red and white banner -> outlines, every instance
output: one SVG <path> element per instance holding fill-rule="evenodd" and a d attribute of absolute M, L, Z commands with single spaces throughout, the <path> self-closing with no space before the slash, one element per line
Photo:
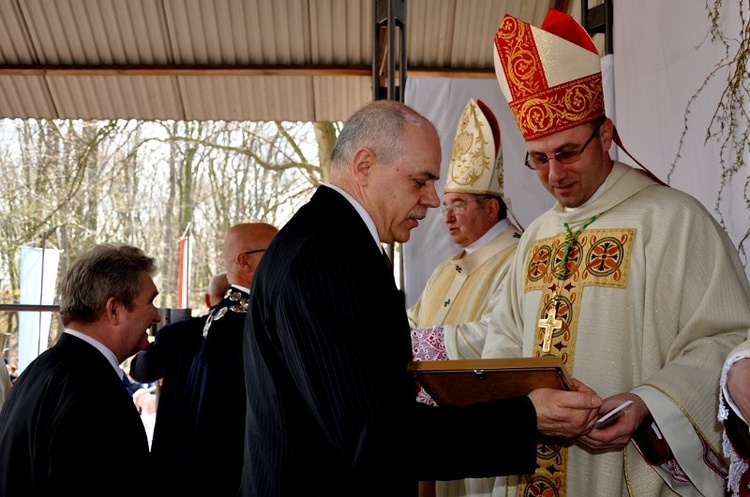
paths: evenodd
<path fill-rule="evenodd" d="M 189 235 L 185 235 L 180 240 L 179 261 L 177 289 L 177 308 L 184 309 L 190 307 L 188 302 L 190 283 L 190 275 L 191 253 L 192 249 Z"/>

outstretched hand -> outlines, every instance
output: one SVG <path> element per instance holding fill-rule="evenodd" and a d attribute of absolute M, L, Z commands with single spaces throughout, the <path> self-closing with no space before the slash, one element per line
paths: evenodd
<path fill-rule="evenodd" d="M 568 391 L 546 388 L 542 388 L 532 391 L 528 395 L 534 405 L 537 416 L 537 427 L 539 434 L 564 438 L 574 438 L 586 433 L 592 429 L 597 419 L 602 400 L 593 390 L 578 380 L 573 379 L 573 391 Z"/>

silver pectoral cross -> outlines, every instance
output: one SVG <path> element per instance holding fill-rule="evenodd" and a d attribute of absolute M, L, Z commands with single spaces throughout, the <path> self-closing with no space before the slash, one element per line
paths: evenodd
<path fill-rule="evenodd" d="M 544 335 L 542 349 L 542 353 L 550 352 L 553 333 L 558 330 L 562 329 L 563 320 L 557 319 L 556 310 L 556 305 L 553 299 L 553 305 L 547 310 L 545 318 L 538 321 L 538 326 L 544 330 Z"/>

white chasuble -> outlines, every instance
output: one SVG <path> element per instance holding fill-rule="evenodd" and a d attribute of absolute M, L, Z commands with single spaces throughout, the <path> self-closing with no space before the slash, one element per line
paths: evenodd
<path fill-rule="evenodd" d="M 719 376 L 724 358 L 747 334 L 750 323 L 750 289 L 736 250 L 725 232 L 699 202 L 680 191 L 659 185 L 639 171 L 617 162 L 598 196 L 575 210 L 565 211 L 559 204 L 535 220 L 524 233 L 509 272 L 507 286 L 495 308 L 494 326 L 487 337 L 483 358 L 500 357 L 508 342 L 523 341 L 523 356 L 561 356 L 570 373 L 604 397 L 630 391 L 642 397 L 672 451 L 673 459 L 657 468 L 648 464 L 633 443 L 621 451 L 591 453 L 573 444 L 539 444 L 538 453 L 539 470 L 532 475 L 510 478 L 498 478 L 492 495 L 615 496 L 724 495 L 726 463 L 721 454 L 720 429 L 716 421 Z M 587 224 L 565 248 L 566 222 L 573 233 Z"/>
<path fill-rule="evenodd" d="M 459 253 L 442 262 L 433 272 L 418 300 L 408 311 L 411 326 L 422 328 L 439 325 L 443 326 L 448 358 L 453 359 L 476 359 L 481 357 L 488 326 L 491 318 L 492 303 L 505 276 L 519 239 L 521 234 L 512 228 L 505 230 L 485 245 L 470 254 Z M 520 356 L 520 341 L 515 354 Z"/>

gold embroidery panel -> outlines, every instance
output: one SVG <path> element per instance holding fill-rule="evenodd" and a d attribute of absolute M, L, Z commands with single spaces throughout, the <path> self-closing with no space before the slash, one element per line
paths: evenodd
<path fill-rule="evenodd" d="M 571 246 L 567 258 L 563 261 L 565 233 L 535 241 L 526 259 L 526 274 L 524 291 L 542 291 L 535 324 L 546 318 L 553 305 L 557 320 L 562 320 L 562 326 L 554 330 L 550 352 L 542 353 L 545 328 L 536 326 L 532 356 L 560 356 L 569 371 L 573 371 L 581 295 L 586 286 L 623 288 L 627 285 L 629 264 L 636 233 L 635 228 L 624 229 L 595 229 L 583 231 Z M 519 495 L 526 496 L 546 495 L 560 497 L 566 496 L 567 480 L 567 447 L 548 442 L 537 445 L 537 470 L 534 474 L 521 477 Z M 562 279 L 556 278 L 556 273 L 564 263 L 565 270 Z"/>

